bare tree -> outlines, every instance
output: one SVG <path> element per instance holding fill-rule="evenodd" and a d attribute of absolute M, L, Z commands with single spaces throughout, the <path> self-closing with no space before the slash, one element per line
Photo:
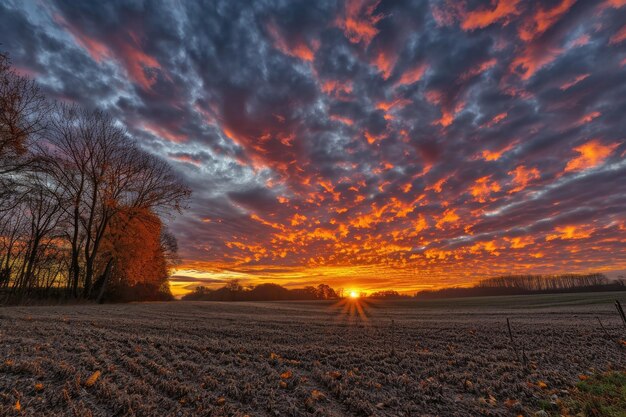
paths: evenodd
<path fill-rule="evenodd" d="M 190 192 L 166 163 L 140 149 L 123 129 L 117 126 L 113 119 L 99 111 L 87 111 L 71 106 L 61 106 L 53 122 L 49 139 L 39 145 L 39 155 L 50 175 L 60 186 L 57 195 L 68 217 L 70 226 L 67 234 L 71 248 L 71 259 L 68 270 L 72 281 L 71 289 L 73 296 L 78 296 L 81 277 L 83 285 L 82 297 L 90 297 L 97 259 L 102 240 L 112 219 L 122 210 L 137 208 L 149 209 L 157 213 L 164 213 L 174 210 L 179 210 Z"/>
<path fill-rule="evenodd" d="M 23 241 L 25 250 L 19 274 L 13 285 L 14 291 L 18 293 L 18 299 L 32 288 L 38 286 L 37 277 L 35 273 L 40 267 L 40 262 L 56 237 L 54 232 L 59 224 L 62 212 L 59 208 L 58 202 L 54 196 L 54 185 L 48 184 L 46 177 L 37 171 L 33 171 L 24 175 L 22 179 L 25 184 L 25 195 L 23 207 L 27 217 L 27 235 Z"/>
<path fill-rule="evenodd" d="M 33 136 L 42 132 L 46 127 L 46 119 L 51 107 L 49 103 L 39 89 L 35 82 L 19 75 L 11 68 L 8 57 L 0 52 L 0 201 L 4 203 L 11 203 L 15 201 L 6 197 L 13 192 L 15 174 L 22 170 L 29 164 L 30 160 L 27 156 L 28 142 Z M 0 209 L 9 209 L 13 204 L 0 204 Z"/>
<path fill-rule="evenodd" d="M 181 210 L 190 192 L 167 163 L 141 149 L 124 129 L 104 112 L 84 110 L 77 106 L 60 105 L 50 106 L 34 82 L 18 75 L 10 67 L 7 57 L 0 54 L 0 285 L 5 294 L 9 288 L 20 297 L 32 290 L 50 289 L 54 285 L 60 286 L 62 277 L 68 294 L 74 297 L 92 297 L 94 277 L 107 276 L 113 262 L 110 255 L 101 251 L 102 242 L 113 220 L 123 212 L 129 222 L 135 213 L 150 212 L 157 216 Z M 174 237 L 164 232 L 160 242 L 160 249 L 165 257 L 170 255 L 173 263 L 176 246 Z"/>

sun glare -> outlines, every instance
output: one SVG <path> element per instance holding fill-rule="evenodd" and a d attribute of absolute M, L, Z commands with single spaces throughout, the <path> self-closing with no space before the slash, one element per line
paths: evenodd
<path fill-rule="evenodd" d="M 351 297 L 349 298 L 355 299 L 359 298 L 359 293 L 355 291 L 351 291 L 349 295 Z"/>

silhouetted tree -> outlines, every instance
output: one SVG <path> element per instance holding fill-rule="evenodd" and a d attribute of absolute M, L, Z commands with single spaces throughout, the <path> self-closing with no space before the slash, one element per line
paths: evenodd
<path fill-rule="evenodd" d="M 371 298 L 387 299 L 391 299 L 408 298 L 408 296 L 404 295 L 401 294 L 394 290 L 382 290 L 384 291 L 379 291 L 371 293 L 368 297 Z"/>
<path fill-rule="evenodd" d="M 84 110 L 76 106 L 50 105 L 33 82 L 16 74 L 11 68 L 5 55 L 0 55 L 0 237 L 0 294 L 18 300 L 30 294 L 46 294 L 54 287 L 63 287 L 74 297 L 95 298 L 103 293 L 92 291 L 95 278 L 101 278 L 100 289 L 104 289 L 108 277 L 113 276 L 124 280 L 125 285 L 141 285 L 143 294 L 156 284 L 163 286 L 169 268 L 176 263 L 176 242 L 172 235 L 162 229 L 160 217 L 181 209 L 190 192 L 166 162 L 140 149 L 126 131 L 104 112 Z M 149 224 L 155 225 L 153 234 L 148 232 Z M 113 250 L 123 245 L 127 244 L 123 252 Z M 109 246 L 103 250 L 105 240 Z M 133 260 L 127 257 L 134 252 Z"/>
<path fill-rule="evenodd" d="M 72 278 L 72 294 L 77 297 L 79 284 L 82 277 L 83 288 L 82 297 L 90 296 L 100 245 L 110 223 L 122 210 L 147 209 L 157 212 L 180 210 L 182 201 L 186 199 L 190 192 L 173 173 L 167 164 L 139 149 L 128 137 L 127 133 L 116 125 L 113 120 L 102 112 L 88 112 L 73 106 L 61 106 L 54 119 L 49 140 L 38 147 L 39 155 L 51 178 L 62 186 L 57 195 L 69 218 L 71 255 L 69 274 Z"/>
<path fill-rule="evenodd" d="M 0 210 L 6 210 L 12 208 L 16 202 L 15 195 L 16 175 L 28 166 L 31 161 L 27 154 L 28 146 L 32 137 L 42 132 L 46 126 L 46 119 L 51 106 L 40 91 L 35 82 L 19 75 L 11 68 L 9 58 L 4 54 L 0 53 Z"/>
<path fill-rule="evenodd" d="M 336 293 L 332 288 L 325 284 L 321 284 L 316 287 L 308 286 L 304 288 L 296 289 L 287 289 L 275 283 L 267 283 L 244 288 L 237 279 L 228 282 L 224 287 L 213 290 L 203 286 L 196 287 L 192 292 L 184 296 L 183 300 L 224 301 L 267 301 L 290 300 L 315 300 L 333 298 L 337 298 Z M 325 294 L 328 298 L 322 298 L 321 294 Z"/>

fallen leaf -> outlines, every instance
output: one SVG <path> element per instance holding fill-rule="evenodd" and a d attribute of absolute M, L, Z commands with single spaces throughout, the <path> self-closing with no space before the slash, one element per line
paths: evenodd
<path fill-rule="evenodd" d="M 507 399 L 504 403 L 505 407 L 510 408 L 508 409 L 515 407 L 518 403 L 518 401 L 513 399 Z"/>
<path fill-rule="evenodd" d="M 86 380 L 85 385 L 85 386 L 90 387 L 94 385 L 95 383 L 99 378 L 101 374 L 102 373 L 98 370 L 97 370 Z"/>
<path fill-rule="evenodd" d="M 288 379 L 292 377 L 292 372 L 289 370 L 280 375 L 280 378 L 283 379 Z"/>
<path fill-rule="evenodd" d="M 324 394 L 318 390 L 313 390 L 311 393 L 311 398 L 315 400 L 323 399 L 324 398 Z"/>
<path fill-rule="evenodd" d="M 15 404 L 14 406 L 14 410 L 17 411 L 21 411 L 21 405 L 19 399 L 18 399 Z"/>
<path fill-rule="evenodd" d="M 44 389 L 44 385 L 41 383 L 36 383 L 34 386 L 35 391 L 39 392 L 43 390 Z"/>

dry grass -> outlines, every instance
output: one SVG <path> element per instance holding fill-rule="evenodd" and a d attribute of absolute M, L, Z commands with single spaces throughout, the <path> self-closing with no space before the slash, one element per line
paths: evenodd
<path fill-rule="evenodd" d="M 583 295 L 563 296 L 489 299 L 490 307 L 482 300 L 422 302 L 379 302 L 362 308 L 367 320 L 359 315 L 359 309 L 319 302 L 245 303 L 164 303 L 121 305 L 0 308 L 0 415 L 67 416 L 297 416 L 312 415 L 335 416 L 406 416 L 531 415 L 556 394 L 560 401 L 582 376 L 611 369 L 625 369 L 626 351 L 616 343 L 607 341 L 595 318 L 600 317 L 608 332 L 623 338 L 623 328 L 611 305 L 615 295 Z M 528 369 L 516 361 L 506 328 L 506 317 L 510 318 L 516 340 L 529 359 Z M 394 341 L 390 324 L 394 320 Z"/>

